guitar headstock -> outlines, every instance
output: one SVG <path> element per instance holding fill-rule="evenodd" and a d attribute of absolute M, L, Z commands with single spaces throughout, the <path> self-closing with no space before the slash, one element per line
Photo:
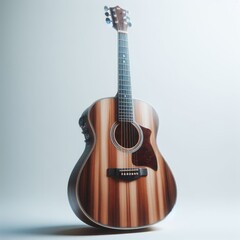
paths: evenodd
<path fill-rule="evenodd" d="M 128 15 L 128 11 L 123 9 L 118 6 L 110 8 L 109 8 L 106 6 L 104 7 L 106 18 L 107 16 L 106 21 L 108 24 L 112 23 L 114 29 L 118 30 L 116 31 L 127 32 L 128 27 L 131 27 L 132 25 L 130 21 L 130 19 Z"/>

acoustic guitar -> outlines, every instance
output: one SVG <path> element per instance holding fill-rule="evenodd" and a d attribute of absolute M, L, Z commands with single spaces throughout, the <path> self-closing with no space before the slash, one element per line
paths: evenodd
<path fill-rule="evenodd" d="M 110 8 L 105 7 L 107 23 L 111 23 L 118 34 L 118 90 L 115 97 L 101 99 L 95 102 L 88 108 L 83 113 L 79 121 L 80 126 L 85 137 L 85 150 L 74 168 L 71 174 L 68 185 L 68 195 L 70 204 L 75 214 L 84 222 L 90 225 L 103 227 L 112 229 L 127 230 L 147 227 L 152 224 L 156 223 L 166 217 L 172 209 L 176 200 L 176 186 L 175 181 L 170 169 L 165 161 L 158 148 L 156 141 L 158 126 L 158 117 L 154 109 L 147 103 L 132 98 L 129 60 L 128 39 L 128 28 L 131 24 L 126 10 L 118 6 Z"/>

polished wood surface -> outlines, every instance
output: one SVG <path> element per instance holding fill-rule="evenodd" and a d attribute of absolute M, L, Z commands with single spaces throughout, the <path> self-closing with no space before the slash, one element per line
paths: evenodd
<path fill-rule="evenodd" d="M 85 111 L 90 137 L 90 139 L 82 156 L 76 165 L 73 171 L 69 181 L 68 191 L 70 203 L 76 215 L 85 222 L 92 225 L 100 226 L 117 229 L 134 229 L 148 226 L 161 220 L 170 212 L 174 205 L 176 200 L 176 185 L 172 174 L 169 168 L 158 149 L 156 141 L 156 137 L 158 126 L 158 118 L 156 113 L 152 107 L 146 103 L 138 100 L 134 100 L 134 121 L 142 130 L 143 141 L 139 149 L 132 152 L 117 148 L 113 143 L 111 136 L 111 130 L 117 119 L 116 98 L 107 98 L 98 101 Z M 147 168 L 148 175 L 132 181 L 124 181 L 112 178 L 107 176 L 107 169 L 112 168 Z"/>

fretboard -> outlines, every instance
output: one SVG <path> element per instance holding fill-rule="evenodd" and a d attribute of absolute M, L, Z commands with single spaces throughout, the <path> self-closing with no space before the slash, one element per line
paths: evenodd
<path fill-rule="evenodd" d="M 117 93 L 118 101 L 118 121 L 123 122 L 133 122 L 134 117 L 133 113 L 132 92 L 131 87 L 130 66 L 129 61 L 128 42 L 127 33 L 118 32 L 118 95 Z"/>

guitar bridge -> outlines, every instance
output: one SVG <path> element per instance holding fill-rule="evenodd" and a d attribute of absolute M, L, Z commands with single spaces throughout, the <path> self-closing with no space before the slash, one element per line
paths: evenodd
<path fill-rule="evenodd" d="M 107 169 L 107 176 L 110 177 L 120 180 L 128 181 L 132 181 L 137 179 L 141 177 L 147 176 L 147 169 L 143 168 L 111 168 Z"/>

